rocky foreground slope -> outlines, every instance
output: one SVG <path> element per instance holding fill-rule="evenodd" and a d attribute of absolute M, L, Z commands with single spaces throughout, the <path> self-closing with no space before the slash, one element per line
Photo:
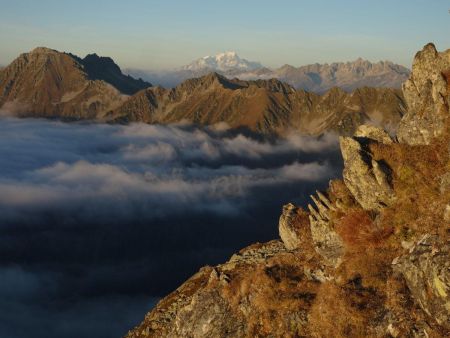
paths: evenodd
<path fill-rule="evenodd" d="M 82 59 L 72 55 L 45 48 L 38 48 L 29 53 L 23 54 L 0 72 L 0 112 L 23 117 L 46 117 L 70 120 L 91 120 L 107 122 L 121 122 L 170 123 L 184 121 L 201 124 L 212 124 L 223 122 L 235 128 L 245 128 L 264 133 L 282 133 L 287 129 L 296 129 L 309 134 L 319 134 L 328 130 L 336 130 L 342 133 L 350 133 L 363 122 L 372 122 L 392 129 L 396 128 L 404 112 L 404 102 L 401 92 L 395 89 L 363 87 L 349 94 L 335 87 L 322 95 L 306 92 L 274 79 L 251 81 L 231 80 L 214 72 L 199 78 L 189 79 L 173 89 L 153 87 L 148 83 L 123 75 L 119 68 L 111 59 L 91 54 Z"/>
<path fill-rule="evenodd" d="M 205 267 L 163 300 L 146 316 L 142 323 L 128 333 L 127 337 L 444 337 L 450 336 L 450 135 L 450 50 L 438 54 L 433 44 L 429 44 L 415 56 L 412 74 L 403 88 L 408 107 L 407 115 L 402 119 L 397 142 L 381 129 L 362 125 L 352 137 L 341 137 L 340 141 L 345 167 L 342 180 L 332 180 L 328 190 L 311 196 L 311 203 L 306 210 L 292 204 L 285 205 L 279 223 L 280 240 L 250 246 L 233 255 L 229 261 L 215 267 Z"/>

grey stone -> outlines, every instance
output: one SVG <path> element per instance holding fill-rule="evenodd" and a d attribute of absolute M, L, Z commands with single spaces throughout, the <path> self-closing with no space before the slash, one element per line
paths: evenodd
<path fill-rule="evenodd" d="M 403 85 L 403 93 L 408 107 L 408 111 L 402 119 L 399 126 L 397 136 L 400 142 L 410 144 L 429 144 L 432 138 L 442 134 L 445 130 L 449 115 L 449 96 L 447 80 L 444 74 L 445 71 L 450 71 L 450 50 L 440 53 L 436 49 L 434 45 L 430 43 L 425 46 L 421 51 L 417 53 L 414 59 L 411 76 Z"/>
<path fill-rule="evenodd" d="M 384 162 L 374 160 L 368 146 L 369 143 L 377 143 L 391 144 L 392 140 L 383 130 L 373 127 L 365 129 L 365 127 L 358 130 L 355 137 L 341 137 L 340 142 L 341 150 L 344 161 L 344 167 L 343 174 L 344 182 L 351 193 L 361 206 L 366 210 L 380 210 L 394 201 L 395 195 L 390 183 L 390 169 Z"/>
<path fill-rule="evenodd" d="M 393 262 L 394 271 L 401 273 L 405 279 L 412 296 L 422 309 L 440 325 L 446 329 L 450 329 L 450 241 L 434 235 L 425 235 L 416 245 L 411 248 L 409 253 L 403 256 L 397 257 Z"/>
<path fill-rule="evenodd" d="M 336 267 L 340 264 L 344 250 L 343 241 L 334 229 L 333 225 L 330 220 L 330 210 L 335 208 L 328 199 L 322 194 L 317 198 L 311 195 L 311 197 L 317 207 L 315 209 L 310 203 L 308 206 L 310 213 L 309 217 L 311 234 L 316 252 L 322 256 L 327 264 Z"/>

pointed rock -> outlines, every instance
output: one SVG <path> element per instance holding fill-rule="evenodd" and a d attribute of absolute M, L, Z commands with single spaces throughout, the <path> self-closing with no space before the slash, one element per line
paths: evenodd
<path fill-rule="evenodd" d="M 329 214 L 329 208 L 328 208 L 318 199 L 313 195 L 310 195 L 311 198 L 315 204 L 319 213 L 321 218 L 327 220 L 329 220 L 330 219 Z"/>
<path fill-rule="evenodd" d="M 316 193 L 319 198 L 326 207 L 331 210 L 335 210 L 335 208 L 332 204 L 330 200 L 322 193 L 320 191 L 316 190 Z"/>
<path fill-rule="evenodd" d="M 289 250 L 293 250 L 299 247 L 301 240 L 298 236 L 298 231 L 296 231 L 295 222 L 295 218 L 297 214 L 298 208 L 291 203 L 290 203 L 283 206 L 283 210 L 279 220 L 279 234 L 285 246 Z"/>
<path fill-rule="evenodd" d="M 408 112 L 402 119 L 400 123 L 397 135 L 400 141 L 409 144 L 429 144 L 431 139 L 443 133 L 450 117 L 449 109 L 450 101 L 450 50 L 439 53 L 433 44 L 427 44 L 422 51 L 418 52 L 414 58 L 411 77 L 403 84 L 403 92 L 408 108 Z"/>
<path fill-rule="evenodd" d="M 375 139 L 377 139 L 383 142 L 393 142 L 388 135 L 381 130 L 376 131 L 371 128 L 369 133 L 359 133 L 360 137 L 341 137 L 340 142 L 341 150 L 344 161 L 344 169 L 343 174 L 344 182 L 354 197 L 365 210 L 379 210 L 386 206 L 391 204 L 395 198 L 393 190 L 390 184 L 390 168 L 383 162 L 374 160 L 367 146 L 367 142 L 380 142 Z"/>

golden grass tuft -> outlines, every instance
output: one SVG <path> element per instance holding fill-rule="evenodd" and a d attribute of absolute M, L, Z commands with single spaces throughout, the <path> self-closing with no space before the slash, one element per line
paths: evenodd
<path fill-rule="evenodd" d="M 365 250 L 368 247 L 375 247 L 379 245 L 394 232 L 391 227 L 380 227 L 374 222 L 368 212 L 361 209 L 354 208 L 347 211 L 336 223 L 335 228 L 337 232 L 343 240 L 348 250 L 352 251 L 361 249 Z"/>
<path fill-rule="evenodd" d="M 341 286 L 337 285 L 332 282 L 323 283 L 320 288 L 316 300 L 311 309 L 309 320 L 312 337 L 333 337 L 337 338 L 362 337 L 374 337 L 372 326 L 376 325 L 376 319 L 379 318 L 383 308 L 384 297 L 376 292 L 374 289 L 362 287 L 361 279 L 358 277 Z"/>

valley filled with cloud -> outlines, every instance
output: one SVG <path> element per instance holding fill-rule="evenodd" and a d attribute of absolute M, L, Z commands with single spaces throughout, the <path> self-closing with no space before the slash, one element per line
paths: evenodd
<path fill-rule="evenodd" d="M 342 168 L 336 136 L 331 134 L 316 138 L 290 133 L 284 138 L 265 138 L 247 131 L 231 130 L 224 124 L 201 128 L 187 124 L 163 126 L 142 124 L 118 125 L 80 123 L 68 124 L 50 120 L 2 118 L 0 128 L 0 276 L 2 295 L 0 336 L 70 337 L 85 336 L 106 337 L 122 333 L 139 322 L 155 301 L 170 292 L 202 266 L 222 262 L 239 249 L 256 241 L 266 241 L 277 237 L 277 222 L 283 205 L 289 201 L 305 206 L 308 194 L 328 184 L 329 179 L 338 176 Z M 31 323 L 26 328 L 21 325 L 24 321 Z"/>

